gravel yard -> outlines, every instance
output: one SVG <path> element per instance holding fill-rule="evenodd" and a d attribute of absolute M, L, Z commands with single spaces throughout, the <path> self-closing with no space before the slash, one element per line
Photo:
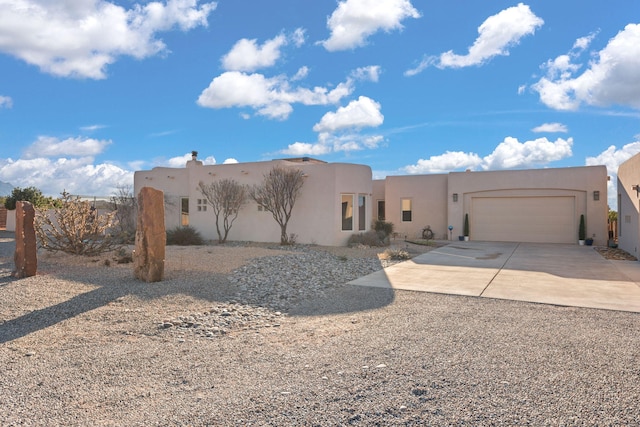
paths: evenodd
<path fill-rule="evenodd" d="M 114 257 L 80 258 L 48 253 L 39 254 L 38 276 L 12 280 L 14 234 L 0 231 L 0 392 L 0 425 L 131 426 L 205 426 L 464 425 L 473 426 L 514 425 L 640 425 L 640 314 L 554 306 L 508 301 L 350 286 L 344 283 L 388 265 L 377 256 L 384 249 L 362 249 L 238 244 L 167 248 L 166 279 L 159 283 L 146 284 L 132 279 L 132 264 L 118 264 Z M 398 244 L 415 255 L 429 247 Z"/>

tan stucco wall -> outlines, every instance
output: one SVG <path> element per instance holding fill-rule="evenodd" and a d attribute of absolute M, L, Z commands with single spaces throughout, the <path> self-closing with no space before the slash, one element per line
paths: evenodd
<path fill-rule="evenodd" d="M 428 175 L 388 176 L 385 181 L 386 220 L 394 224 L 395 231 L 408 238 L 420 238 L 423 228 L 429 225 L 434 233 L 436 239 L 448 239 L 446 203 L 448 175 L 435 175 Z M 406 198 L 411 199 L 412 219 L 409 223 L 402 221 L 402 213 L 401 200 Z"/>
<path fill-rule="evenodd" d="M 367 215 L 365 229 L 370 229 L 371 213 L 372 174 L 369 166 L 340 163 L 294 162 L 283 160 L 214 165 L 202 165 L 197 162 L 189 161 L 186 168 L 155 168 L 150 171 L 136 172 L 134 178 L 134 190 L 136 195 L 143 186 L 150 186 L 165 192 L 165 198 L 170 204 L 166 209 L 166 227 L 171 228 L 180 225 L 180 197 L 189 197 L 190 206 L 189 224 L 200 231 L 205 239 L 217 239 L 214 215 L 209 205 L 206 212 L 197 212 L 197 199 L 203 199 L 197 188 L 199 182 L 209 183 L 216 179 L 230 178 L 247 185 L 254 185 L 262 182 L 264 175 L 275 166 L 300 168 L 306 176 L 304 185 L 294 207 L 286 232 L 297 234 L 297 242 L 302 243 L 339 246 L 346 244 L 350 235 L 358 231 L 357 222 L 353 232 L 341 232 L 340 194 L 345 193 L 366 195 Z M 250 200 L 240 212 L 230 231 L 228 240 L 267 242 L 280 242 L 280 228 L 269 212 L 258 210 L 258 205 Z"/>
<path fill-rule="evenodd" d="M 576 208 L 574 228 L 577 242 L 579 216 L 585 214 L 587 237 L 594 237 L 594 245 L 605 245 L 608 237 L 607 226 L 608 207 L 607 202 L 607 173 L 605 165 L 583 167 L 474 172 L 455 172 L 449 174 L 447 202 L 448 206 L 448 222 L 454 226 L 454 236 L 463 228 L 464 214 L 474 215 L 471 209 L 473 197 L 500 196 L 531 196 L 554 195 L 558 196 L 569 195 L 576 197 Z M 600 191 L 600 200 L 594 202 L 593 191 Z M 453 193 L 458 193 L 458 202 L 453 202 Z"/>
<path fill-rule="evenodd" d="M 619 166 L 617 177 L 618 205 L 617 207 L 618 215 L 618 244 L 620 248 L 639 258 L 640 240 L 640 201 L 638 191 L 633 189 L 633 186 L 640 185 L 640 155 L 636 155 L 631 158 Z"/>

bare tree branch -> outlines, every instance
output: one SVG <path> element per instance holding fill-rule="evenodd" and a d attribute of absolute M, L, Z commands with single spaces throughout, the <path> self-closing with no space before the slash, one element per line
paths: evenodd
<path fill-rule="evenodd" d="M 262 184 L 251 188 L 248 196 L 270 213 L 281 228 L 281 244 L 284 245 L 291 243 L 287 231 L 287 225 L 290 219 L 293 207 L 304 183 L 303 173 L 300 169 L 286 168 L 276 166 L 269 171 L 265 176 Z"/>
<path fill-rule="evenodd" d="M 232 179 L 217 180 L 209 184 L 200 181 L 198 188 L 200 192 L 211 206 L 215 216 L 215 224 L 219 243 L 225 243 L 227 239 L 229 232 L 240 210 L 247 200 L 247 187 Z M 222 218 L 222 231 L 219 223 Z"/>

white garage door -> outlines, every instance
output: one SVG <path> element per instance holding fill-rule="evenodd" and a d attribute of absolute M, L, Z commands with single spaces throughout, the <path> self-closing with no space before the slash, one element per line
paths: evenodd
<path fill-rule="evenodd" d="M 472 201 L 472 208 L 470 216 L 470 235 L 473 240 L 525 242 L 554 243 L 575 243 L 577 239 L 577 225 L 575 221 L 575 197 L 474 197 Z"/>

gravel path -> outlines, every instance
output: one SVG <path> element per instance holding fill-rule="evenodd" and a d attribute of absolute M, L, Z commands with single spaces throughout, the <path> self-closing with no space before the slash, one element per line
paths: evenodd
<path fill-rule="evenodd" d="M 454 425 L 458 426 L 529 425 L 640 425 L 640 315 L 632 313 L 551 306 L 490 299 L 397 291 L 343 285 L 347 280 L 383 267 L 374 250 L 308 247 L 285 251 L 278 247 L 247 245 L 188 248 L 169 247 L 165 281 L 151 285 L 132 280 L 131 264 L 117 264 L 114 259 L 42 254 L 39 259 L 39 276 L 18 280 L 11 279 L 13 241 L 11 233 L 0 232 L 0 393 L 0 425 L 133 426 L 215 426 Z"/>

